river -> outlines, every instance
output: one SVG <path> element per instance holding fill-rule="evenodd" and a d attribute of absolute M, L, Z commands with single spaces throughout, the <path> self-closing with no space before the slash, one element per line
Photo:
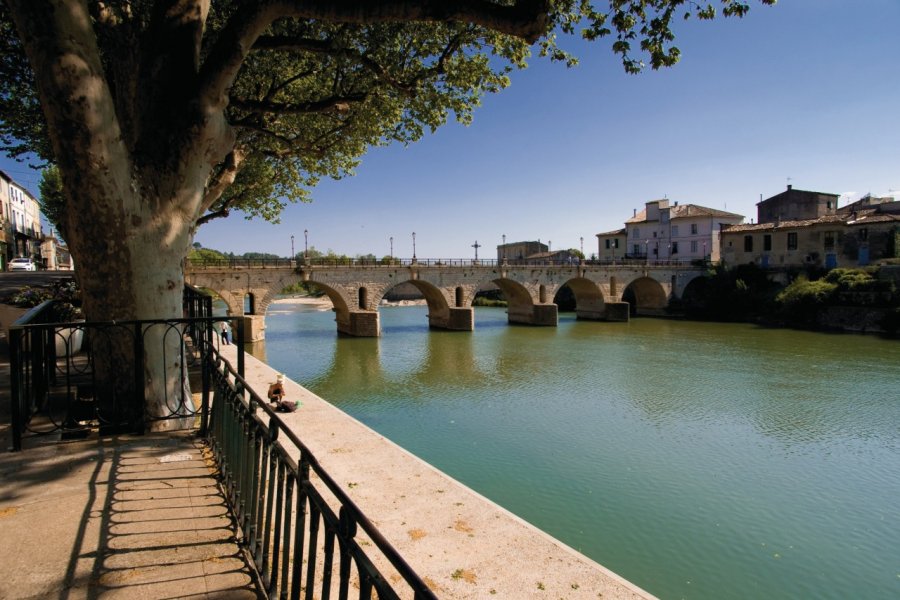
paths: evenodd
<path fill-rule="evenodd" d="M 425 307 L 381 308 L 383 335 L 380 339 L 337 338 L 333 313 L 300 305 L 275 304 L 268 310 L 265 353 L 273 366 L 405 448 L 547 532 L 663 599 L 900 598 L 900 343 L 868 336 L 827 334 L 763 328 L 750 325 L 636 319 L 628 323 L 586 322 L 562 313 L 557 329 L 507 325 L 504 309 L 477 308 L 475 332 L 429 331 Z"/>

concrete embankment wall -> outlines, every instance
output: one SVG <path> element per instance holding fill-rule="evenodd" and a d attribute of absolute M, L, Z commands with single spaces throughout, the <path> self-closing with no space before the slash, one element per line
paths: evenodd
<path fill-rule="evenodd" d="M 286 381 L 287 398 L 301 400 L 299 411 L 283 415 L 283 421 L 296 432 L 332 477 L 339 483 L 440 598 L 545 599 L 647 599 L 653 596 L 534 527 L 406 451 L 291 380 Z M 269 366 L 248 355 L 246 359 L 246 378 L 253 389 L 263 393 L 277 375 Z M 235 346 L 225 346 L 222 354 L 235 365 Z"/>

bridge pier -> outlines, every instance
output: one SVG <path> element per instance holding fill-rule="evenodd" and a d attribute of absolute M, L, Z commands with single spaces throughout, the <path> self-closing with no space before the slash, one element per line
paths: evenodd
<path fill-rule="evenodd" d="M 604 321 L 625 322 L 629 322 L 629 303 L 625 302 L 606 302 L 602 309 L 582 309 L 576 308 L 576 314 L 578 319 Z"/>
<path fill-rule="evenodd" d="M 243 320 L 244 342 L 256 342 L 265 340 L 265 315 L 244 315 L 236 318 Z"/>
<path fill-rule="evenodd" d="M 448 315 L 446 317 L 434 315 L 429 312 L 429 328 L 442 329 L 454 331 L 474 331 L 474 308 L 470 307 L 450 307 Z"/>
<path fill-rule="evenodd" d="M 518 312 L 511 310 L 508 313 L 508 323 L 515 323 L 540 326 L 550 326 L 554 327 L 558 325 L 558 305 L 551 303 L 549 304 L 535 304 L 531 306 L 531 310 L 527 312 Z"/>
<path fill-rule="evenodd" d="M 340 334 L 356 337 L 379 337 L 381 332 L 379 314 L 377 311 L 348 311 L 346 320 L 342 319 L 339 314 L 337 320 L 337 329 Z"/>

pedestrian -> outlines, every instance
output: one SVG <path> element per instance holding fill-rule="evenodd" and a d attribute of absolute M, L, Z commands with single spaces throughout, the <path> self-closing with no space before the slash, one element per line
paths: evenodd
<path fill-rule="evenodd" d="M 221 333 L 222 341 L 224 345 L 230 345 L 229 330 L 227 322 L 222 321 L 221 326 Z"/>

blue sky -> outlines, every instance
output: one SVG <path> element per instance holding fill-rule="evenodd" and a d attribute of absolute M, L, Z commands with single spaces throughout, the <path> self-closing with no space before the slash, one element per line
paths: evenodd
<path fill-rule="evenodd" d="M 783 191 L 786 186 L 847 195 L 842 203 L 866 194 L 900 194 L 900 0 L 782 0 L 773 8 L 755 4 L 746 19 L 678 22 L 675 36 L 683 58 L 673 69 L 627 76 L 605 41 L 591 45 L 563 42 L 582 59 L 574 70 L 536 58 L 529 69 L 513 74 L 511 88 L 485 99 L 469 128 L 451 123 L 414 145 L 372 149 L 351 179 L 323 182 L 314 192 L 314 202 L 288 206 L 279 225 L 234 216 L 202 226 L 196 238 L 204 246 L 237 253 L 255 251 L 289 255 L 293 234 L 297 251 L 303 250 L 303 229 L 309 230 L 309 245 L 348 254 L 387 254 L 392 236 L 395 256 L 412 256 L 412 232 L 416 232 L 416 254 L 421 258 L 472 257 L 476 240 L 483 245 L 478 254 L 492 257 L 504 233 L 508 240 L 551 240 L 553 248 L 578 247 L 582 236 L 588 255 L 596 248 L 595 233 L 616 229 L 647 201 L 662 198 L 727 210 L 755 218 L 757 201 Z M 38 175 L 2 158 L 0 166 L 36 193 Z"/>

